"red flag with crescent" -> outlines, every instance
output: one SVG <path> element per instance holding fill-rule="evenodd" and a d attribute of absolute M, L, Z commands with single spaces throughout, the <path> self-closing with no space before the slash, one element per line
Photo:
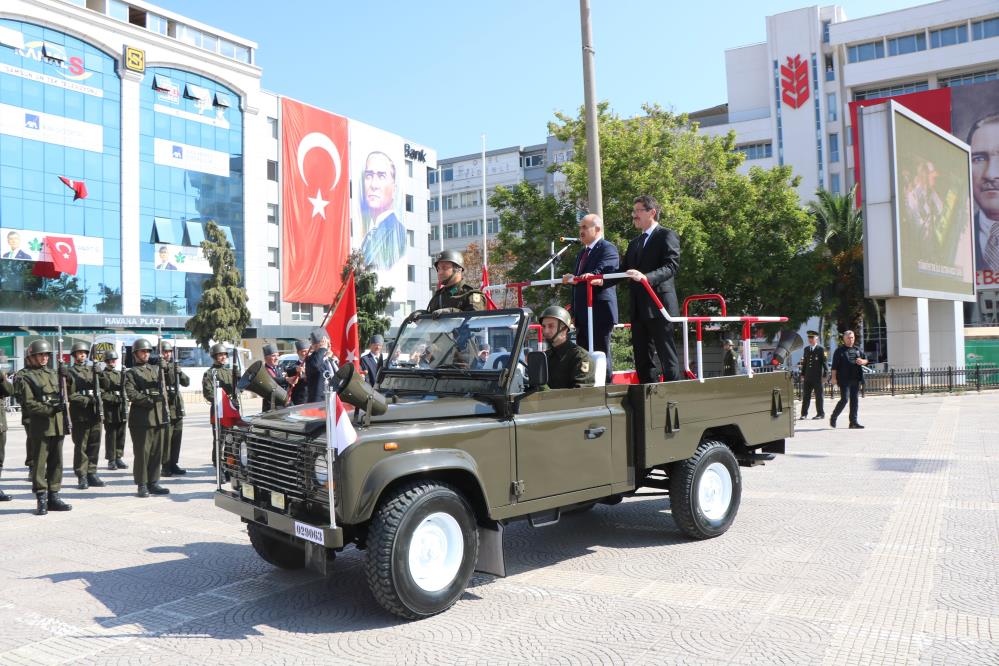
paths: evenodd
<path fill-rule="evenodd" d="M 347 259 L 350 248 L 349 204 L 348 119 L 283 97 L 281 101 L 282 151 L 283 253 L 282 269 L 283 301 L 303 303 L 323 303 L 341 288 L 340 269 Z"/>
<path fill-rule="evenodd" d="M 78 258 L 74 242 L 72 237 L 53 236 L 46 236 L 45 241 L 54 270 L 71 275 L 76 275 L 78 267 Z"/>
<path fill-rule="evenodd" d="M 359 355 L 359 339 L 355 284 L 353 270 L 348 276 L 341 298 L 334 305 L 325 327 L 330 337 L 330 348 L 333 354 L 338 357 L 340 368 L 346 363 L 353 363 L 356 369 L 360 370 Z"/>
<path fill-rule="evenodd" d="M 75 180 L 62 176 L 58 176 L 63 183 L 74 192 L 74 201 L 81 199 L 87 198 L 88 192 L 85 182 L 81 180 Z"/>

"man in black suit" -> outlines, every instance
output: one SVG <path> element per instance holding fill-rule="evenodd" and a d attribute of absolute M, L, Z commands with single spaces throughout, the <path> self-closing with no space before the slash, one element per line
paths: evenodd
<path fill-rule="evenodd" d="M 801 363 L 802 381 L 802 401 L 800 418 L 803 419 L 807 417 L 813 391 L 815 395 L 815 399 L 817 415 L 813 417 L 813 421 L 824 419 L 823 397 L 823 381 L 828 371 L 826 351 L 818 342 L 818 332 L 810 329 L 807 333 L 809 345 L 805 347 Z"/>
<path fill-rule="evenodd" d="M 318 402 L 326 400 L 328 381 L 338 370 L 337 360 L 330 350 L 330 338 L 328 333 L 324 328 L 318 327 L 310 333 L 311 351 L 306 363 L 306 369 L 305 374 L 307 386 L 307 403 Z"/>
<path fill-rule="evenodd" d="M 658 382 L 660 371 L 665 382 L 679 380 L 680 375 L 672 324 L 664 319 L 641 283 L 645 277 L 671 316 L 679 316 L 679 309 L 674 280 L 679 268 L 680 252 L 679 237 L 674 231 L 659 225 L 660 206 L 653 196 L 644 195 L 634 198 L 632 217 L 633 223 L 642 233 L 629 243 L 621 268 L 630 278 L 630 312 L 634 358 L 640 383 Z M 658 368 L 654 358 L 658 356 Z"/>
<path fill-rule="evenodd" d="M 368 349 L 361 355 L 359 360 L 362 369 L 365 373 L 365 379 L 371 386 L 375 385 L 378 373 L 383 365 L 383 360 L 381 356 L 381 352 L 384 344 L 384 339 L 382 335 L 375 334 L 370 340 Z"/>
<path fill-rule="evenodd" d="M 579 222 L 579 236 L 583 249 L 577 257 L 574 272 L 563 275 L 563 283 L 569 283 L 575 277 L 587 277 L 591 275 L 610 274 L 618 271 L 620 258 L 616 247 L 603 238 L 603 221 L 597 214 L 588 214 Z M 602 280 L 594 280 L 593 285 L 593 349 L 604 353 L 607 358 L 606 382 L 611 382 L 610 344 L 611 332 L 618 319 L 618 309 L 616 291 L 613 286 L 605 286 Z M 573 286 L 572 313 L 576 331 L 576 344 L 589 350 L 587 292 L 585 281 Z"/>

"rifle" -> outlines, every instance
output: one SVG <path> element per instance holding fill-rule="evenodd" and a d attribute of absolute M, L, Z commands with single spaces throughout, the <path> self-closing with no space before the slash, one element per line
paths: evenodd
<path fill-rule="evenodd" d="M 233 346 L 233 365 L 232 372 L 233 376 L 232 380 L 233 394 L 233 400 L 235 408 L 242 414 L 242 411 L 239 396 L 238 382 L 241 377 L 241 368 L 239 358 L 238 343 Z"/>
<path fill-rule="evenodd" d="M 103 400 L 101 393 L 97 368 L 97 364 L 96 360 L 92 366 L 93 389 L 95 400 L 98 423 L 103 423 L 105 419 L 105 414 Z"/>
<path fill-rule="evenodd" d="M 64 419 L 64 426 L 66 434 L 72 434 L 71 418 L 70 418 L 68 402 L 69 398 L 67 381 L 63 371 L 63 346 L 62 327 L 59 325 L 57 344 L 57 372 L 59 379 L 59 397 L 62 404 L 62 411 Z"/>
<path fill-rule="evenodd" d="M 173 362 L 174 382 L 174 389 L 175 391 L 174 398 L 176 402 L 178 417 L 182 418 L 186 416 L 186 411 L 183 400 L 180 394 L 179 372 L 180 373 L 176 359 L 177 351 L 176 346 L 174 350 L 175 358 Z"/>
<path fill-rule="evenodd" d="M 169 398 L 167 391 L 165 369 L 165 364 L 162 357 L 162 337 L 160 337 L 158 345 L 159 349 L 158 368 L 158 376 L 159 390 L 161 395 L 164 414 L 164 424 L 170 424 Z"/>
<path fill-rule="evenodd" d="M 120 409 L 123 423 L 127 423 L 128 417 L 128 412 L 129 408 L 127 395 L 125 391 L 125 384 L 127 369 L 123 367 L 120 372 L 121 376 L 120 390 L 121 404 Z"/>

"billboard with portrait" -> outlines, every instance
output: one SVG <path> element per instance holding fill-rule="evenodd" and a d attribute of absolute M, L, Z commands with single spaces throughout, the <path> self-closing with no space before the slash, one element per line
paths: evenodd
<path fill-rule="evenodd" d="M 921 296 L 940 298 L 974 296 L 974 270 L 971 219 L 971 193 L 968 150 L 966 146 L 944 131 L 903 107 L 895 105 L 892 117 L 898 250 L 898 293 L 902 296 Z"/>
<path fill-rule="evenodd" d="M 401 285 L 407 282 L 406 267 L 407 231 L 403 221 L 406 197 L 405 185 L 408 181 L 404 153 L 404 142 L 402 138 L 351 119 L 349 123 L 353 190 L 351 209 L 352 229 L 352 249 L 361 252 L 368 267 L 377 272 L 380 285 Z"/>

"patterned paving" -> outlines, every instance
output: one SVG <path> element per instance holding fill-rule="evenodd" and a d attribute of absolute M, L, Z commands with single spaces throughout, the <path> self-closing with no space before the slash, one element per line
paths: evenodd
<path fill-rule="evenodd" d="M 663 497 L 640 497 L 565 518 L 556 526 L 534 530 L 520 523 L 507 528 L 507 579 L 476 576 L 464 597 L 448 613 L 419 622 L 403 623 L 380 609 L 368 594 L 361 571 L 362 554 L 349 549 L 337 559 L 333 578 L 277 571 L 256 557 L 238 520 L 211 504 L 210 435 L 201 412 L 190 415 L 182 461 L 193 473 L 168 483 L 174 492 L 167 498 L 136 499 L 129 472 L 106 473 L 108 488 L 64 492 L 74 511 L 35 518 L 23 467 L 23 431 L 10 431 L 3 486 L 16 500 L 0 506 L 0 664 L 171 664 L 239 659 L 242 663 L 405 664 L 999 664 L 999 439 L 999 397 L 985 394 L 947 397 L 867 398 L 860 407 L 864 431 L 832 430 L 822 422 L 802 421 L 787 455 L 766 466 L 743 470 L 745 492 L 739 518 L 726 536 L 706 542 L 688 542 L 675 527 Z"/>

